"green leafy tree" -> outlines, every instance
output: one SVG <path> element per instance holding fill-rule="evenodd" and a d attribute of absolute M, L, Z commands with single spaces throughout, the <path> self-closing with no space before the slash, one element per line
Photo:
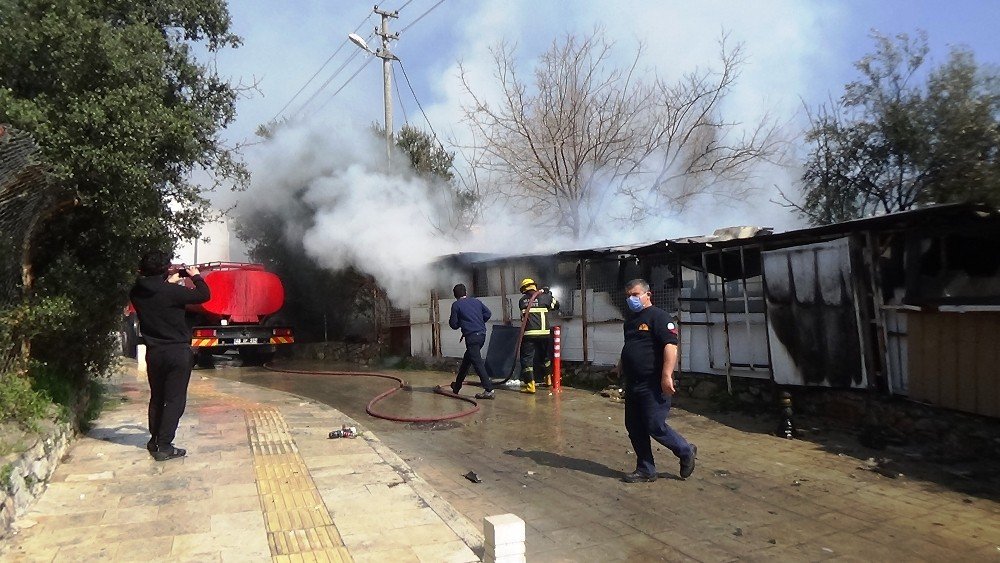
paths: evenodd
<path fill-rule="evenodd" d="M 842 98 L 811 112 L 811 126 L 805 138 L 812 144 L 802 179 L 804 190 L 802 203 L 789 203 L 814 224 L 824 224 L 916 208 L 932 204 L 977 201 L 1000 205 L 1000 79 L 995 69 L 979 66 L 971 52 L 955 47 L 944 64 L 927 71 L 928 50 L 926 33 L 913 37 L 903 34 L 890 38 L 875 33 L 876 49 L 854 64 L 862 76 L 846 85 Z"/>
<path fill-rule="evenodd" d="M 26 288 L 30 300 L 59 299 L 71 303 L 66 316 L 36 332 L 31 355 L 63 370 L 83 390 L 89 377 L 106 371 L 116 350 L 112 335 L 119 325 L 126 291 L 134 276 L 138 257 L 146 248 L 170 248 L 179 239 L 195 236 L 208 213 L 202 187 L 190 180 L 192 171 L 203 170 L 216 182 L 246 182 L 247 171 L 219 137 L 220 129 L 232 121 L 240 88 L 217 76 L 210 63 L 197 60 L 193 51 L 199 44 L 209 56 L 223 48 L 239 46 L 239 38 L 230 32 L 230 17 L 224 0 L 59 0 L 0 0 L 0 119 L 34 135 L 55 184 L 66 196 L 44 214 L 32 236 L 31 269 Z"/>
<path fill-rule="evenodd" d="M 434 136 L 413 126 L 406 124 L 395 135 L 395 144 L 408 158 L 412 169 L 427 181 L 431 190 L 430 196 L 438 201 L 438 208 L 443 212 L 434 227 L 443 234 L 451 235 L 468 230 L 478 215 L 480 198 L 473 190 L 457 182 L 454 170 L 455 154 L 445 149 Z M 384 135 L 384 128 L 375 124 L 375 130 Z"/>

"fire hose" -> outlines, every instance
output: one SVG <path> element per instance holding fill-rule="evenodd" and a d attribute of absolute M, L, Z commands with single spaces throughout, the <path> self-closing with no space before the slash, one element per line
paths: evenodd
<path fill-rule="evenodd" d="M 374 372 L 362 372 L 307 370 L 274 367 L 270 364 L 266 364 L 264 368 L 274 372 L 287 373 L 297 373 L 313 375 L 348 376 L 373 377 L 394 380 L 398 385 L 378 395 L 366 405 L 366 412 L 373 417 L 400 422 L 434 422 L 454 419 L 469 415 L 479 411 L 479 404 L 474 400 L 445 390 L 439 385 L 434 388 L 435 393 L 470 403 L 474 407 L 455 413 L 433 417 L 405 417 L 387 414 L 380 412 L 375 409 L 376 404 L 397 392 L 408 387 L 403 379 L 391 375 Z M 521 320 L 521 325 L 514 353 L 514 360 L 511 370 L 503 380 L 495 381 L 494 385 L 502 385 L 507 383 L 515 372 L 522 339 L 527 326 L 527 321 L 530 309 L 542 291 L 537 289 L 530 297 Z"/>
<path fill-rule="evenodd" d="M 374 405 L 401 390 L 409 388 L 403 379 L 392 375 L 374 372 L 325 371 L 321 370 L 309 370 L 274 367 L 267 363 L 264 368 L 271 371 L 283 373 L 296 373 L 312 375 L 347 376 L 370 377 L 393 380 L 397 385 L 373 398 L 366 406 L 366 412 L 370 415 L 377 418 L 399 422 L 435 422 L 454 419 L 469 415 L 479 411 L 480 407 L 475 400 L 446 391 L 439 385 L 434 388 L 435 393 L 454 398 L 472 404 L 471 408 L 452 414 L 430 417 L 407 417 L 388 414 L 376 410 Z"/>
<path fill-rule="evenodd" d="M 530 297 L 525 307 L 521 320 L 521 325 L 514 352 L 514 360 L 510 371 L 504 379 L 499 381 L 493 381 L 493 385 L 504 385 L 512 378 L 516 370 L 518 362 L 521 343 L 528 323 L 527 322 L 530 312 L 531 306 L 536 302 L 537 298 L 543 291 L 537 289 Z"/>

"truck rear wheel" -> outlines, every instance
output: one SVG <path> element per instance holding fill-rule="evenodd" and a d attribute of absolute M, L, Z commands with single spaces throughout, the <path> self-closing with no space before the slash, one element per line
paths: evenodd
<path fill-rule="evenodd" d="M 238 352 L 243 365 L 262 365 L 273 360 L 274 354 L 274 350 L 270 350 L 265 348 L 252 347 L 248 346 L 242 346 L 238 348 Z"/>
<path fill-rule="evenodd" d="M 210 350 L 198 349 L 196 355 L 196 363 L 198 367 L 205 368 L 214 368 L 214 356 Z"/>

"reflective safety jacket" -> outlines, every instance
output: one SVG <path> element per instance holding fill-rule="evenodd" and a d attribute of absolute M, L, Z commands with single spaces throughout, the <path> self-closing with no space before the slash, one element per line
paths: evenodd
<path fill-rule="evenodd" d="M 533 302 L 529 305 L 532 295 L 535 295 L 536 291 L 529 291 L 524 293 L 519 301 L 519 307 L 521 311 L 522 320 L 525 324 L 524 337 L 548 337 L 551 332 L 551 322 L 549 318 L 549 312 L 559 309 L 558 301 L 548 292 L 538 292 Z M 524 321 L 526 309 L 528 318 Z"/>

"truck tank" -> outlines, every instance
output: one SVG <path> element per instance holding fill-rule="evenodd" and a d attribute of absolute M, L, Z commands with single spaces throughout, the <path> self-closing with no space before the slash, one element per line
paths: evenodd
<path fill-rule="evenodd" d="M 295 342 L 292 327 L 282 325 L 274 315 L 282 308 L 285 295 L 283 286 L 278 276 L 265 270 L 262 264 L 221 262 L 196 265 L 211 292 L 211 298 L 204 303 L 187 307 L 192 324 L 192 345 L 196 350 L 199 365 L 206 367 L 212 364 L 214 355 L 235 349 L 245 362 L 257 363 L 269 361 L 279 346 L 286 346 Z M 185 279 L 185 284 L 190 285 L 190 281 Z"/>
<path fill-rule="evenodd" d="M 226 319 L 231 323 L 256 323 L 280 310 L 284 301 L 284 288 L 278 276 L 254 265 L 244 265 L 233 269 L 205 269 L 202 274 L 211 291 L 211 298 L 207 302 L 189 307 L 190 311 L 200 313 L 215 320 Z"/>

